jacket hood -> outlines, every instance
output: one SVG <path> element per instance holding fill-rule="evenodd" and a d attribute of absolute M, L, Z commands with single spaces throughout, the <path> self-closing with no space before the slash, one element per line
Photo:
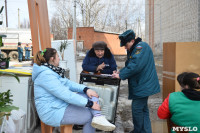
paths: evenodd
<path fill-rule="evenodd" d="M 35 80 L 38 76 L 39 74 L 47 70 L 51 70 L 47 67 L 42 65 L 40 66 L 35 63 L 34 62 L 32 73 L 32 80 L 35 81 Z"/>
<path fill-rule="evenodd" d="M 109 48 L 106 47 L 105 50 L 104 57 L 107 58 L 111 58 L 112 56 L 112 54 Z M 88 53 L 89 56 L 92 57 L 96 57 L 96 55 L 94 51 L 94 48 L 90 49 L 90 51 Z"/>
<path fill-rule="evenodd" d="M 200 101 L 200 91 L 197 91 L 193 89 L 183 89 L 182 91 L 186 97 L 187 97 L 192 100 L 199 101 Z"/>

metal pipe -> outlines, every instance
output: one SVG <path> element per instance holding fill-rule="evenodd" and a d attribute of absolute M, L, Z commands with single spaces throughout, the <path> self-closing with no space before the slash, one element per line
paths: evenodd
<path fill-rule="evenodd" d="M 20 9 L 18 7 L 18 29 L 20 29 Z"/>
<path fill-rule="evenodd" d="M 7 0 L 5 0 L 5 8 L 6 20 L 6 27 L 8 27 L 8 22 L 7 9 Z"/>
<path fill-rule="evenodd" d="M 74 12 L 73 25 L 73 38 L 75 41 L 75 45 L 76 43 L 76 0 L 74 0 Z"/>

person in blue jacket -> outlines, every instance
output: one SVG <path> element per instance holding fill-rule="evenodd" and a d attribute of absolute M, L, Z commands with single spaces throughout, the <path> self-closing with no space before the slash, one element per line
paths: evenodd
<path fill-rule="evenodd" d="M 156 70 L 155 66 L 153 53 L 150 47 L 146 42 L 142 42 L 142 39 L 138 37 L 139 38 L 135 39 L 135 34 L 133 30 L 128 30 L 123 33 L 124 34 L 119 35 L 119 39 L 121 40 L 120 44 L 121 48 L 123 45 L 127 51 L 127 59 L 125 63 L 125 67 L 123 68 L 118 72 L 114 72 L 112 76 L 116 78 L 119 78 L 123 80 L 128 79 L 128 82 L 129 94 L 128 98 L 132 100 L 132 115 L 134 127 L 134 130 L 130 132 L 133 133 L 152 133 L 150 118 L 149 119 L 148 98 L 149 96 L 157 93 L 160 92 L 160 88 Z"/>
<path fill-rule="evenodd" d="M 17 46 L 18 54 L 18 61 L 21 62 L 22 62 L 23 54 L 23 49 L 21 45 L 21 42 L 18 42 L 18 48 Z"/>
<path fill-rule="evenodd" d="M 48 48 L 43 51 L 38 51 L 34 58 L 34 62 L 32 74 L 32 79 L 34 82 L 34 96 L 36 109 L 38 114 L 41 121 L 48 125 L 55 127 L 62 125 L 75 124 L 79 125 L 83 125 L 83 133 L 95 133 L 95 128 L 106 131 L 111 131 L 115 129 L 115 125 L 114 125 L 107 121 L 105 117 L 101 115 L 100 109 L 100 105 L 98 103 L 98 94 L 94 91 L 86 87 L 85 85 L 76 83 L 67 79 L 64 75 L 65 70 L 59 67 L 59 58 L 58 54 L 56 50 L 52 48 Z"/>
<path fill-rule="evenodd" d="M 31 48 L 28 43 L 27 43 L 24 49 L 25 49 L 25 58 L 26 62 L 28 60 L 30 60 L 30 54 Z"/>
<path fill-rule="evenodd" d="M 83 61 L 82 65 L 83 71 L 91 72 L 95 73 L 108 74 L 112 74 L 114 70 L 115 72 L 117 69 L 116 61 L 115 61 L 114 57 L 111 52 L 107 47 L 107 44 L 105 42 L 101 41 L 96 41 L 92 46 L 92 47 L 87 54 L 84 60 Z"/>

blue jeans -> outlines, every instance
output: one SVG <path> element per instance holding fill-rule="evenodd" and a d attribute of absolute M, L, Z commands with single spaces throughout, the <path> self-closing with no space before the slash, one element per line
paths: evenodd
<path fill-rule="evenodd" d="M 30 51 L 26 50 L 25 53 L 25 58 L 26 60 L 30 59 Z"/>
<path fill-rule="evenodd" d="M 75 105 L 70 104 L 66 109 L 62 120 L 61 123 L 61 125 L 75 124 L 79 125 L 83 125 L 83 133 L 95 133 L 95 128 L 92 127 L 91 124 L 93 116 L 101 114 L 101 111 L 99 111 L 84 107 L 80 107 Z M 95 97 L 92 97 L 91 99 L 85 94 L 78 93 L 79 95 L 96 102 L 99 103 L 98 101 L 99 99 Z"/>
<path fill-rule="evenodd" d="M 18 60 L 21 61 L 22 61 L 23 55 L 23 53 L 19 52 L 18 53 Z"/>
<path fill-rule="evenodd" d="M 140 98 L 132 100 L 132 113 L 134 128 L 133 132 L 136 133 L 152 133 L 151 124 L 149 116 L 148 101 L 148 97 L 143 97 L 145 98 Z"/>

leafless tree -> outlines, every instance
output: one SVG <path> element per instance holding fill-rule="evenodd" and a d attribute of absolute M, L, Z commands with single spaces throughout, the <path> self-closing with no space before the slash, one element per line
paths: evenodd
<path fill-rule="evenodd" d="M 54 35 L 54 39 L 57 40 L 67 39 L 67 32 L 68 28 L 73 26 L 73 11 L 72 13 L 73 9 L 73 1 L 71 0 L 54 0 L 53 3 L 54 7 L 56 10 L 56 11 L 53 15 L 53 17 L 51 17 L 50 24 L 51 31 Z"/>
<path fill-rule="evenodd" d="M 29 29 L 30 28 L 30 24 L 29 20 L 25 19 L 24 19 L 22 23 L 20 24 L 20 28 Z"/>
<path fill-rule="evenodd" d="M 59 17 L 56 16 L 58 15 L 54 15 L 51 20 L 51 25 L 50 23 L 51 30 L 51 34 L 52 32 L 54 36 L 54 40 L 62 40 L 67 39 L 67 29 L 64 24 L 64 27 L 63 24 L 60 22 L 62 22 Z"/>
<path fill-rule="evenodd" d="M 79 8 L 81 16 L 80 16 L 82 20 L 81 19 L 82 23 L 82 26 L 87 27 L 95 26 L 96 22 L 97 23 L 100 12 L 104 9 L 105 5 L 105 4 L 100 2 L 103 0 L 77 0 L 77 4 L 78 4 L 80 8 Z"/>
<path fill-rule="evenodd" d="M 133 23 L 135 22 L 137 17 L 138 17 L 138 13 L 141 7 L 142 6 L 138 6 L 138 3 L 135 3 L 135 1 L 129 0 L 116 0 L 111 2 L 113 3 L 111 4 L 109 4 L 108 7 L 109 10 L 105 12 L 107 13 L 103 14 L 107 16 L 104 18 L 108 20 L 106 20 L 106 25 L 104 29 L 106 29 L 112 32 L 116 32 L 118 33 L 122 32 L 127 29 L 129 29 L 131 28 Z"/>
<path fill-rule="evenodd" d="M 142 21 L 144 17 L 145 16 L 140 14 L 145 11 L 141 11 L 142 4 L 145 4 L 143 3 L 136 3 L 135 1 L 129 0 L 114 0 L 116 1 L 110 0 L 76 0 L 77 4 L 77 17 L 76 15 L 77 21 L 77 28 L 78 26 L 85 27 L 95 27 L 96 30 L 105 31 L 115 32 L 120 33 L 128 29 L 134 28 L 137 29 L 138 18 Z M 73 25 L 73 0 L 54 0 L 56 11 L 56 12 L 53 18 L 52 16 L 51 24 L 51 28 L 55 28 L 51 30 L 55 32 L 55 29 L 60 29 L 56 31 L 59 32 L 59 31 L 63 33 L 62 29 L 67 31 L 68 27 L 72 27 Z M 62 34 L 60 33 L 56 35 L 58 35 Z M 54 27 L 57 26 L 57 28 Z"/>

